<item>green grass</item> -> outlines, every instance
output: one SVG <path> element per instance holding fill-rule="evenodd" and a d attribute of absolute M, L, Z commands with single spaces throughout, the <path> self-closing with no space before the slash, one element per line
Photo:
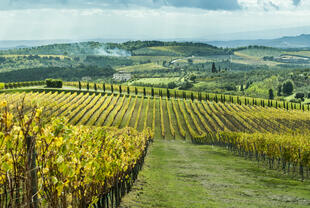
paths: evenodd
<path fill-rule="evenodd" d="M 156 140 L 151 146 L 143 168 L 132 190 L 123 200 L 121 207 L 165 208 L 206 207 L 271 207 L 277 208 L 282 207 L 310 207 L 310 181 L 302 182 L 284 175 L 276 171 L 266 169 L 265 167 L 259 167 L 256 162 L 244 159 L 236 156 L 224 149 L 219 147 L 205 146 L 199 146 L 180 141 Z"/>
<path fill-rule="evenodd" d="M 249 65 L 260 65 L 275 66 L 279 64 L 279 63 L 272 61 L 264 61 L 260 56 L 256 55 L 252 55 L 251 53 L 247 53 L 246 51 L 236 51 L 238 52 L 234 52 L 234 55 L 240 58 L 236 59 L 233 59 L 232 62 L 235 63 Z"/>
<path fill-rule="evenodd" d="M 286 52 L 285 54 L 295 55 L 300 56 L 310 57 L 310 51 L 296 51 L 294 52 Z"/>
<path fill-rule="evenodd" d="M 134 81 L 129 84 L 134 85 L 136 83 L 155 84 L 154 85 L 162 84 L 166 84 L 165 85 L 169 83 L 170 82 L 178 82 L 180 79 L 180 77 L 173 77 L 171 78 L 142 78 Z"/>
<path fill-rule="evenodd" d="M 148 71 L 153 70 L 166 69 L 168 68 L 166 68 L 161 65 L 159 65 L 155 63 L 145 63 L 147 64 L 142 64 L 130 66 L 123 67 L 117 68 L 117 71 L 136 72 L 139 71 Z"/>
<path fill-rule="evenodd" d="M 140 65 L 140 62 L 148 61 L 162 63 L 164 61 L 169 62 L 177 58 L 181 58 L 183 57 L 167 56 L 130 56 L 129 58 L 135 62 L 135 63 L 139 63 Z"/>
<path fill-rule="evenodd" d="M 283 52 L 279 49 L 273 48 L 248 48 L 250 49 L 246 49 L 241 51 L 239 51 L 243 54 L 260 58 L 262 58 L 266 56 L 272 56 L 276 57 L 280 56 Z"/>

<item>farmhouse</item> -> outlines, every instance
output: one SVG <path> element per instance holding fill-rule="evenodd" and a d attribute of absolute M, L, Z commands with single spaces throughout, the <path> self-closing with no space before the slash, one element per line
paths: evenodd
<path fill-rule="evenodd" d="M 127 72 L 122 71 L 118 71 L 120 72 L 113 74 L 113 79 L 119 81 L 127 81 L 131 79 L 131 74 Z"/>

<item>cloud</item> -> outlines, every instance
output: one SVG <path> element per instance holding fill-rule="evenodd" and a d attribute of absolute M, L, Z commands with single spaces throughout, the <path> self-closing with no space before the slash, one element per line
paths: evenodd
<path fill-rule="evenodd" d="M 309 9 L 309 7 L 305 7 L 301 6 L 304 5 L 307 0 L 238 0 L 239 3 L 243 10 L 258 10 L 269 11 L 280 10 L 284 11 L 300 9 Z"/>
<path fill-rule="evenodd" d="M 298 6 L 300 4 L 301 0 L 293 0 L 293 4 L 296 6 Z"/>
<path fill-rule="evenodd" d="M 4 10 L 21 9 L 27 9 L 50 8 L 102 8 L 100 9 L 109 8 L 135 8 L 139 7 L 154 8 L 159 8 L 167 6 L 179 8 L 179 7 L 192 8 L 197 8 L 207 10 L 236 10 L 240 9 L 240 5 L 238 4 L 238 0 L 222 0 L 218 1 L 210 0 L 1 0 L 0 5 L 0 9 Z"/>
<path fill-rule="evenodd" d="M 235 10 L 240 9 L 240 6 L 236 0 L 223 0 L 219 1 L 209 0 L 194 0 L 190 1 L 186 0 L 167 0 L 167 4 L 170 5 L 177 7 L 191 7 L 204 9 L 211 10 Z"/>

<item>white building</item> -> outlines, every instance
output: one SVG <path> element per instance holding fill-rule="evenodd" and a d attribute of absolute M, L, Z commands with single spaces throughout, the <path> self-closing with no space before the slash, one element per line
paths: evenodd
<path fill-rule="evenodd" d="M 119 81 L 127 81 L 131 79 L 131 74 L 127 72 L 122 71 L 118 71 L 120 72 L 113 74 L 113 79 Z"/>

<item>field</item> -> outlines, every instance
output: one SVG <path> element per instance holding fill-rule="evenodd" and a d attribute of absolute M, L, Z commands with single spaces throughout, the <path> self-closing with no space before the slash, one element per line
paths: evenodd
<path fill-rule="evenodd" d="M 195 136 L 227 130 L 233 132 L 245 132 L 252 133 L 257 131 L 262 132 L 281 133 L 300 130 L 310 124 L 309 122 L 310 111 L 304 111 L 294 110 L 288 111 L 285 109 L 268 108 L 259 106 L 251 106 L 226 103 L 226 104 L 207 101 L 177 99 L 173 98 L 169 99 L 158 97 L 156 98 L 122 94 L 80 93 L 50 92 L 44 93 L 27 93 L 1 94 L 1 99 L 5 99 L 11 102 L 21 100 L 25 95 L 27 99 L 33 100 L 33 98 L 44 106 L 51 116 L 66 116 L 72 124 L 103 126 L 114 126 L 122 128 L 128 126 L 135 127 L 139 130 L 143 130 L 145 126 L 152 128 L 153 121 L 155 121 L 155 137 L 166 139 L 185 139 L 189 140 Z"/>
<path fill-rule="evenodd" d="M 170 78 L 143 78 L 136 80 L 138 81 L 134 81 L 130 82 L 131 85 L 135 85 L 137 83 L 149 84 L 153 85 L 157 85 L 161 84 L 165 85 L 170 82 L 176 82 L 180 80 L 180 78 L 178 77 L 172 77 Z"/>
<path fill-rule="evenodd" d="M 251 53 L 248 53 L 248 51 L 238 51 L 233 54 L 239 58 L 231 60 L 235 63 L 251 65 L 260 65 L 275 66 L 279 63 L 271 61 L 266 61 L 262 60 L 260 56 L 255 55 Z"/>
<path fill-rule="evenodd" d="M 310 206 L 310 185 L 309 181 L 305 182 L 298 181 L 281 173 L 266 169 L 262 165 L 258 165 L 252 161 L 241 158 L 220 147 L 203 145 L 194 145 L 180 141 L 170 140 L 157 140 L 152 145 L 146 158 L 144 168 L 139 175 L 138 180 L 129 194 L 125 196 L 120 207 L 125 208 L 133 207 L 140 208 L 186 208 L 190 207 L 201 208 L 228 208 L 235 207 L 254 208 L 258 207 L 279 208 L 305 208 Z"/>
<path fill-rule="evenodd" d="M 117 71 L 121 71 L 132 72 L 140 71 L 140 72 L 144 71 L 146 72 L 152 70 L 168 70 L 167 68 L 157 64 L 153 63 L 147 63 L 145 64 L 141 64 L 130 66 L 123 67 L 117 68 Z"/>
<path fill-rule="evenodd" d="M 294 109 L 305 110 L 310 111 L 310 104 L 294 103 L 286 101 L 272 100 L 250 97 L 229 95 L 225 94 L 213 93 L 198 92 L 194 91 L 184 90 L 171 89 L 169 91 L 170 97 L 181 98 L 192 98 L 200 100 L 206 100 L 218 102 L 228 102 L 240 104 L 260 106 L 267 106 L 271 107 L 272 106 L 277 108 Z M 138 95 L 144 94 L 144 88 L 145 90 L 145 96 L 152 96 L 152 88 L 154 91 L 154 96 L 160 96 L 161 92 L 162 96 L 167 96 L 167 88 L 146 87 L 140 86 L 135 86 L 101 83 L 89 83 L 89 88 L 87 91 L 87 82 L 81 82 L 81 91 L 103 92 L 118 93 L 121 88 L 121 93 L 135 93 L 136 89 Z M 65 82 L 64 85 L 71 88 L 72 87 L 78 90 L 79 85 L 78 82 Z M 162 79 L 166 81 L 176 78 L 169 78 L 153 79 L 156 80 L 160 80 Z M 93 89 L 96 84 L 97 91 Z M 199 83 L 195 85 L 203 85 Z M 145 79 L 149 81 L 152 79 Z M 213 84 L 210 81 L 209 84 Z M 104 89 L 102 88 L 104 84 Z M 139 80 L 136 81 L 139 82 Z"/>
<path fill-rule="evenodd" d="M 310 111 L 290 110 L 279 108 L 219 102 L 204 100 L 176 98 L 164 96 L 144 96 L 140 94 L 128 94 L 124 88 L 124 93 L 111 93 L 74 91 L 68 92 L 60 90 L 56 91 L 31 92 L 1 93 L 0 99 L 7 101 L 9 106 L 17 104 L 23 100 L 27 103 L 36 103 L 43 108 L 42 115 L 47 118 L 66 118 L 69 123 L 79 128 L 88 128 L 87 132 L 91 129 L 98 128 L 135 129 L 141 132 L 150 132 L 155 143 L 146 159 L 146 166 L 133 192 L 126 197 L 121 207 L 203 207 L 207 206 L 216 207 L 228 207 L 232 204 L 243 206 L 261 207 L 267 204 L 273 207 L 307 207 L 310 203 L 309 194 L 307 190 L 310 164 L 309 150 L 310 144 L 308 127 L 310 123 Z M 264 193 L 267 187 L 272 195 L 267 197 Z M 155 193 L 158 186 L 168 187 L 162 188 L 161 192 Z M 150 195 L 157 200 L 150 203 Z M 181 200 L 185 193 L 189 197 Z M 113 201 L 113 197 L 105 199 Z M 96 166 L 99 172 L 101 166 Z M 200 146 L 196 144 L 210 144 Z M 295 193 L 291 192 L 294 186 Z M 239 157 L 245 157 L 247 161 Z M 266 198 L 264 202 L 260 200 Z"/>

